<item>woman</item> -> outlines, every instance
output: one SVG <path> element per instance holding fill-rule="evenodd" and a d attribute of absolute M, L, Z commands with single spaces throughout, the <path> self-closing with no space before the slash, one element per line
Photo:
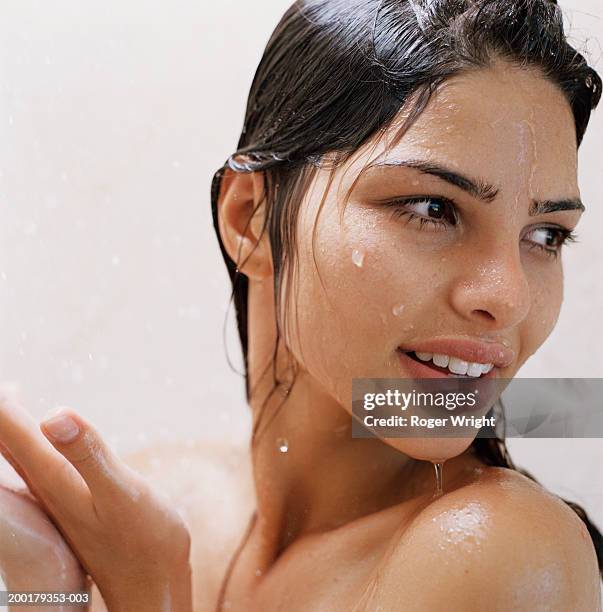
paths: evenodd
<path fill-rule="evenodd" d="M 246 462 L 204 460 L 193 475 L 206 484 L 192 521 L 195 609 L 272 610 L 600 610 L 601 536 L 580 508 L 559 499 L 513 468 L 502 441 L 483 439 L 356 439 L 351 436 L 351 379 L 356 378 L 427 378 L 456 373 L 511 378 L 553 331 L 562 303 L 562 245 L 571 240 L 583 209 L 577 182 L 577 150 L 601 91 L 601 79 L 565 40 L 559 8 L 548 0 L 432 0 L 305 0 L 289 9 L 271 37 L 253 82 L 238 150 L 215 175 L 211 193 L 214 222 L 231 281 L 246 369 L 246 395 L 254 416 L 250 458 L 255 492 L 249 494 Z M 144 470 L 144 455 L 126 465 L 110 453 L 90 424 L 69 409 L 41 425 L 52 450 L 25 412 L 7 395 L 0 413 L 0 438 L 10 459 L 113 610 L 190 610 L 189 533 L 180 516 L 130 466 Z M 431 462 L 445 462 L 444 495 L 435 496 Z"/>

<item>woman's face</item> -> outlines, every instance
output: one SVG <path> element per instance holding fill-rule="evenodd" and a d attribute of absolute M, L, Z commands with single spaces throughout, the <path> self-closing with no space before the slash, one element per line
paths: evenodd
<path fill-rule="evenodd" d="M 372 142 L 335 173 L 319 215 L 320 202 L 329 180 L 329 170 L 320 170 L 304 197 L 298 221 L 298 251 L 295 257 L 299 266 L 287 305 L 289 345 L 300 364 L 325 391 L 351 411 L 351 382 L 353 378 L 416 378 L 415 364 L 400 354 L 443 339 L 454 341 L 448 352 L 453 354 L 457 340 L 498 341 L 505 351 L 506 363 L 494 368 L 494 375 L 509 379 L 543 343 L 555 326 L 563 297 L 563 276 L 560 246 L 564 231 L 574 229 L 582 211 L 536 209 L 536 203 L 578 200 L 576 139 L 572 112 L 560 90 L 533 70 L 522 70 L 500 62 L 493 67 L 456 77 L 444 84 L 402 139 L 390 149 L 395 127 L 382 140 Z M 448 458 L 465 450 L 472 440 L 451 440 L 433 450 L 433 440 L 425 447 L 410 439 L 387 440 L 401 450 L 420 458 Z M 344 196 L 356 181 L 345 207 Z"/>

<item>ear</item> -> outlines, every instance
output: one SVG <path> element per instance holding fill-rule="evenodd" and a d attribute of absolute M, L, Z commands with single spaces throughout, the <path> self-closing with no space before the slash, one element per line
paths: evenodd
<path fill-rule="evenodd" d="M 272 256 L 267 232 L 261 233 L 264 222 L 266 205 L 264 199 L 264 172 L 241 173 L 227 167 L 222 178 L 218 206 L 218 214 L 220 234 L 226 251 L 241 272 L 251 279 L 261 280 L 272 275 L 273 271 Z"/>

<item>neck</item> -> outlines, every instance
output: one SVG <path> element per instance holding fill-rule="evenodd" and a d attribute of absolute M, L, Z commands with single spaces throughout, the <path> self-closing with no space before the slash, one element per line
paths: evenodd
<path fill-rule="evenodd" d="M 271 422 L 256 434 L 252 457 L 258 504 L 258 517 L 271 544 L 272 552 L 276 557 L 293 541 L 306 534 L 330 530 L 424 492 L 433 488 L 433 479 L 418 481 L 410 476 L 426 465 L 414 460 L 376 439 L 356 439 L 351 436 L 351 416 L 340 406 L 315 385 L 308 373 L 300 372 L 285 402 L 267 403 L 265 419 L 272 417 Z"/>
<path fill-rule="evenodd" d="M 248 361 L 254 429 L 252 444 L 252 460 L 257 500 L 257 529 L 261 535 L 254 540 L 261 542 L 263 564 L 270 564 L 294 541 L 306 534 L 326 531 L 408 499 L 433 490 L 434 484 L 432 465 L 411 458 L 377 439 L 352 439 L 350 414 L 324 390 L 312 376 L 300 368 L 293 379 L 284 350 L 279 346 L 274 371 L 272 365 L 276 336 L 270 311 L 271 298 L 262 294 L 269 289 L 264 283 L 250 287 L 249 313 L 263 312 L 262 320 L 251 319 Z M 284 381 L 275 387 L 274 372 L 278 381 Z"/>

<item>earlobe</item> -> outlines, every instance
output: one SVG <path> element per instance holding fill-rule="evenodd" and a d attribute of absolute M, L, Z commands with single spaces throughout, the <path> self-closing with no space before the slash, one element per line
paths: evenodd
<path fill-rule="evenodd" d="M 222 179 L 218 207 L 218 213 L 220 233 L 225 249 L 240 271 L 250 279 L 261 280 L 271 275 L 273 270 L 271 252 L 268 234 L 263 229 L 266 206 L 264 199 L 264 177 L 262 172 L 244 173 L 227 168 Z"/>

